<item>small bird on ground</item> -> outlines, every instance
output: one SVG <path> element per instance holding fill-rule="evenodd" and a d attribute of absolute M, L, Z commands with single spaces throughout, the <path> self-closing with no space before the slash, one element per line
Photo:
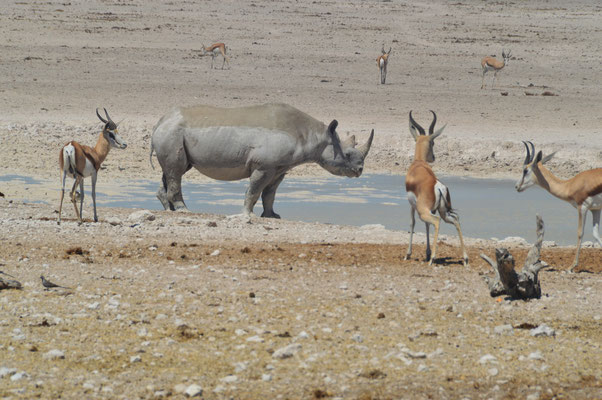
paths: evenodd
<path fill-rule="evenodd" d="M 11 278 L 16 279 L 15 277 L 7 273 L 4 273 L 6 272 L 0 270 L 0 275 L 5 275 L 11 277 Z"/>
<path fill-rule="evenodd" d="M 42 284 L 45 288 L 49 289 L 52 288 L 56 288 L 71 289 L 71 288 L 58 285 L 47 280 L 45 278 L 42 274 L 40 277 L 42 282 Z"/>

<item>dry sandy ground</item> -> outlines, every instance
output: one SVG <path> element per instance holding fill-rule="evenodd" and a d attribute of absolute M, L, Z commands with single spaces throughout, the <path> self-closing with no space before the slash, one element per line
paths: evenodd
<path fill-rule="evenodd" d="M 553 266 L 540 274 L 544 294 L 541 299 L 528 302 L 491 299 L 481 274 L 489 272 L 477 254 L 493 255 L 492 243 L 470 241 L 471 268 L 461 267 L 458 248 L 442 242 L 439 262 L 431 268 L 417 258 L 404 262 L 400 233 L 372 227 L 356 228 L 255 218 L 249 223 L 238 217 L 162 212 L 153 214 L 154 220 L 130 217 L 131 210 L 110 208 L 110 222 L 76 224 L 72 219 L 59 226 L 46 216 L 53 213 L 50 206 L 0 202 L 0 239 L 2 268 L 25 284 L 23 290 L 2 291 L 0 298 L 0 370 L 0 398 L 184 398 L 180 391 L 199 384 L 205 398 L 358 398 L 362 399 L 421 398 L 600 398 L 602 392 L 600 367 L 602 284 L 598 249 L 584 249 L 583 264 L 592 266 L 589 273 L 565 274 L 560 266 L 572 259 L 572 249 L 543 249 L 542 258 Z M 44 291 L 38 275 L 73 289 Z M 555 336 L 532 337 L 532 329 L 544 324 L 555 331 Z M 520 266 L 528 249 L 512 248 Z M 416 255 L 423 256 L 424 246 L 417 246 Z"/>
<path fill-rule="evenodd" d="M 544 298 L 529 303 L 490 299 L 480 273 L 487 271 L 478 253 L 493 254 L 496 243 L 469 239 L 471 268 L 460 267 L 455 238 L 442 238 L 440 263 L 430 268 L 420 259 L 401 261 L 408 234 L 371 227 L 357 228 L 283 221 L 252 221 L 201 214 L 156 213 L 155 221 L 128 221 L 129 210 L 100 208 L 101 223 L 78 226 L 71 218 L 60 227 L 54 222 L 58 196 L 58 150 L 70 139 L 93 145 L 101 127 L 93 110 L 105 106 L 116 121 L 126 118 L 119 130 L 130 146 L 124 151 L 113 151 L 103 166 L 98 185 L 113 186 L 129 179 L 157 179 L 161 176 L 147 164 L 152 127 L 171 107 L 201 103 L 230 106 L 269 102 L 288 102 L 327 123 L 336 117 L 340 134 L 354 133 L 362 143 L 373 127 L 377 135 L 365 171 L 404 174 L 414 153 L 406 115 L 413 108 L 417 120 L 427 126 L 432 108 L 447 127 L 436 145 L 436 173 L 517 178 L 525 152 L 521 140 L 531 140 L 546 153 L 559 151 L 549 167 L 563 177 L 602 165 L 601 60 L 601 6 L 598 1 L 455 2 L 341 1 L 168 2 L 135 0 L 81 1 L 25 1 L 3 2 L 0 16 L 0 173 L 35 177 L 42 185 L 0 182 L 0 257 L 1 269 L 24 282 L 24 291 L 0 291 L 0 398 L 182 398 L 181 389 L 200 384 L 205 398 L 577 398 L 601 398 L 601 249 L 583 249 L 582 263 L 591 273 L 565 274 L 575 249 L 546 248 L 542 258 L 554 267 L 541 274 Z M 502 47 L 512 50 L 513 58 L 499 77 L 499 88 L 481 90 L 480 58 L 500 54 Z M 210 70 L 211 58 L 199 56 L 199 47 L 219 40 L 227 43 L 231 68 Z M 376 59 L 382 45 L 393 47 L 386 85 L 379 85 Z M 40 274 L 74 289 L 42 291 Z M 555 337 L 532 337 L 530 331 L 543 323 L 555 330 Z M 326 173 L 317 166 L 303 166 L 293 172 L 311 176 Z M 279 350 L 291 344 L 291 357 L 279 359 Z M 528 249 L 512 249 L 520 264 Z M 425 247 L 418 245 L 414 256 L 422 256 Z M 203 179 L 192 172 L 185 179 Z M 53 206 L 30 204 L 42 200 Z"/>

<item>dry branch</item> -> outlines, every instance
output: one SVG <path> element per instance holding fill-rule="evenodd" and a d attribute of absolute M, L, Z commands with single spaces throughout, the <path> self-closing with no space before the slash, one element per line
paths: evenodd
<path fill-rule="evenodd" d="M 487 283 L 492 297 L 496 297 L 502 295 L 507 295 L 514 299 L 521 299 L 540 298 L 541 294 L 541 289 L 538 277 L 538 272 L 549 265 L 539 259 L 544 235 L 544 224 L 541 217 L 537 214 L 536 221 L 537 241 L 529 251 L 521 272 L 517 273 L 514 268 L 515 264 L 513 256 L 504 248 L 500 248 L 496 249 L 496 260 L 494 261 L 482 253 L 481 257 L 491 265 L 495 272 L 496 276 L 492 278 L 484 277 Z"/>

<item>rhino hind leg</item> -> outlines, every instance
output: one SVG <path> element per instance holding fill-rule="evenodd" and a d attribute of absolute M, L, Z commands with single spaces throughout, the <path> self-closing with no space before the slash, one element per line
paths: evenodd
<path fill-rule="evenodd" d="M 276 191 L 278 187 L 283 180 L 286 174 L 282 174 L 275 179 L 266 186 L 262 193 L 262 202 L 264 210 L 261 217 L 271 218 L 275 218 L 280 219 L 280 215 L 274 212 L 273 205 L 275 198 Z"/>
<path fill-rule="evenodd" d="M 263 191 L 270 183 L 274 181 L 275 172 L 272 170 L 254 170 L 250 177 L 250 183 L 245 195 L 244 207 L 243 212 L 247 215 L 253 215 L 253 209 Z"/>
<path fill-rule="evenodd" d="M 162 184 L 159 188 L 156 194 L 156 196 L 159 200 L 163 206 L 165 210 L 169 210 L 174 211 L 175 209 L 173 205 L 168 201 L 167 194 L 167 183 L 165 174 L 163 174 L 162 177 Z"/>

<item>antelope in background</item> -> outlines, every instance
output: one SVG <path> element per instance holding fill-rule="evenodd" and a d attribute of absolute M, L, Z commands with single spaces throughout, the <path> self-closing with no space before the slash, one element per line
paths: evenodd
<path fill-rule="evenodd" d="M 468 267 L 468 258 L 465 248 L 458 215 L 452 207 L 450 193 L 447 187 L 437 179 L 430 165 L 435 159 L 433 151 L 434 141 L 444 130 L 445 126 L 434 132 L 437 118 L 435 112 L 431 110 L 433 120 L 430 126 L 428 136 L 422 127 L 413 119 L 411 110 L 409 116 L 409 129 L 416 143 L 414 160 L 410 166 L 406 176 L 406 190 L 411 209 L 411 226 L 408 250 L 404 259 L 408 260 L 412 252 L 412 244 L 415 222 L 415 212 L 418 211 L 419 218 L 426 224 L 426 259 L 431 266 L 436 256 L 440 220 L 453 224 L 457 230 L 463 255 L 463 265 Z M 435 229 L 432 258 L 429 239 L 429 224 L 434 225 Z"/>
<path fill-rule="evenodd" d="M 228 62 L 228 67 L 230 68 L 228 57 L 226 55 L 226 47 L 224 43 L 216 43 L 208 47 L 202 46 L 201 52 L 201 56 L 206 56 L 204 55 L 210 54 L 212 58 L 211 69 L 213 69 L 215 58 L 220 52 L 223 58 L 222 71 L 224 68 L 224 64 Z"/>
<path fill-rule="evenodd" d="M 70 195 L 80 224 L 83 222 L 82 217 L 84 194 L 84 179 L 91 176 L 92 182 L 92 195 L 94 210 L 94 222 L 98 222 L 96 206 L 96 195 L 95 190 L 96 186 L 97 174 L 111 147 L 124 149 L 128 146 L 117 133 L 117 124 L 114 123 L 105 108 L 106 120 L 101 117 L 97 108 L 96 113 L 99 119 L 105 124 L 94 148 L 72 141 L 66 144 L 61 150 L 59 156 L 59 162 L 62 179 L 62 187 L 60 201 L 59 214 L 57 224 L 61 223 L 62 208 L 65 190 L 66 177 L 69 176 L 75 180 Z M 77 200 L 78 196 L 80 201 L 80 206 L 78 211 L 77 204 Z M 79 184 L 80 190 L 78 194 L 76 188 Z"/>
<path fill-rule="evenodd" d="M 391 52 L 391 46 L 388 52 L 385 52 L 384 45 L 384 43 L 381 50 L 382 54 L 377 58 L 377 66 L 379 67 L 380 71 L 381 84 L 385 84 L 386 77 L 387 71 L 388 58 Z"/>
<path fill-rule="evenodd" d="M 563 180 L 555 176 L 543 165 L 553 157 L 555 153 L 543 157 L 542 151 L 539 151 L 536 156 L 533 142 L 524 142 L 527 154 L 523 164 L 523 172 L 515 187 L 517 191 L 521 192 L 534 185 L 538 185 L 553 195 L 571 204 L 578 212 L 578 241 L 575 259 L 569 271 L 572 272 L 578 264 L 580 250 L 584 229 L 587 211 L 591 211 L 593 219 L 593 236 L 602 247 L 602 241 L 599 235 L 599 228 L 602 205 L 602 168 L 593 169 L 582 172 L 567 180 Z"/>
<path fill-rule="evenodd" d="M 503 49 L 502 51 L 503 61 L 500 61 L 493 57 L 489 56 L 484 57 L 481 61 L 482 71 L 482 84 L 481 89 L 485 88 L 484 87 L 484 82 L 485 74 L 489 71 L 494 70 L 494 75 L 492 83 L 492 89 L 494 86 L 496 77 L 498 72 L 500 72 L 507 64 L 509 60 L 511 55 L 510 50 L 507 55 Z"/>

